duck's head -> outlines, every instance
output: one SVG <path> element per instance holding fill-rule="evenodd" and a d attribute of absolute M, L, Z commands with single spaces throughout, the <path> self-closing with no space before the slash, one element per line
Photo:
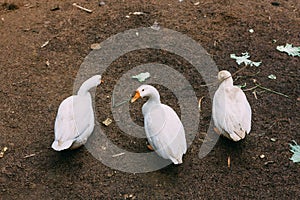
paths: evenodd
<path fill-rule="evenodd" d="M 93 76 L 87 80 L 86 80 L 84 84 L 88 86 L 89 87 L 94 87 L 100 85 L 102 82 L 103 84 L 102 77 L 101 75 L 95 75 Z"/>
<path fill-rule="evenodd" d="M 231 77 L 231 73 L 230 72 L 226 70 L 223 70 L 218 73 L 218 77 L 217 77 L 220 82 L 221 82 Z"/>
<path fill-rule="evenodd" d="M 103 84 L 102 76 L 100 75 L 96 75 L 92 77 L 95 81 L 97 83 L 99 83 L 96 85 L 100 85 L 102 82 Z"/>
<path fill-rule="evenodd" d="M 154 96 L 158 96 L 159 99 L 159 94 L 158 92 L 153 86 L 149 85 L 141 85 L 136 91 L 134 96 L 131 100 L 131 103 L 135 102 L 137 99 L 142 98 L 146 96 L 150 96 L 148 97 Z"/>

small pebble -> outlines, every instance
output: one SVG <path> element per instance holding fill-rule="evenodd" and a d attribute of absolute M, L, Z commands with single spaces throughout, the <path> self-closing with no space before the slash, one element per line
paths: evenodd
<path fill-rule="evenodd" d="M 105 2 L 104 1 L 100 1 L 99 4 L 99 6 L 104 6 L 105 4 Z"/>
<path fill-rule="evenodd" d="M 50 66 L 50 62 L 47 60 L 45 64 L 46 64 L 47 68 L 48 67 Z"/>
<path fill-rule="evenodd" d="M 59 5 L 56 5 L 49 10 L 51 11 L 56 11 L 60 9 Z"/>
<path fill-rule="evenodd" d="M 262 154 L 259 156 L 261 159 L 265 158 L 265 156 L 266 155 Z"/>
<path fill-rule="evenodd" d="M 271 141 L 274 142 L 277 140 L 274 138 L 270 138 Z"/>
<path fill-rule="evenodd" d="M 274 161 L 268 161 L 263 164 L 266 165 L 267 165 L 275 163 Z"/>

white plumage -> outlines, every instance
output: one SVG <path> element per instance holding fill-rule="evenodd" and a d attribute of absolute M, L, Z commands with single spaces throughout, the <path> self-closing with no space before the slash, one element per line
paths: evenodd
<path fill-rule="evenodd" d="M 182 163 L 182 156 L 187 152 L 187 147 L 184 128 L 178 116 L 174 110 L 170 107 L 160 102 L 160 96 L 157 90 L 153 86 L 147 85 L 141 85 L 136 91 L 136 95 L 132 98 L 131 102 L 133 102 L 138 98 L 147 96 L 149 97 L 148 101 L 144 104 L 142 108 L 142 112 L 144 117 L 144 126 L 147 138 L 150 144 L 156 152 L 159 155 L 165 159 L 170 159 L 174 164 L 178 164 Z"/>
<path fill-rule="evenodd" d="M 212 114 L 215 125 L 219 133 L 234 141 L 238 141 L 245 138 L 246 134 L 249 134 L 251 127 L 251 115 L 252 111 L 247 99 L 243 91 L 238 87 L 233 85 L 233 80 L 229 71 L 223 70 L 218 73 L 218 80 L 221 82 L 214 96 L 213 101 Z"/>
<path fill-rule="evenodd" d="M 58 109 L 58 112 L 56 117 L 54 130 L 55 134 L 55 139 L 52 144 L 52 148 L 57 151 L 68 149 L 75 149 L 86 143 L 87 139 L 91 134 L 94 128 L 94 114 L 92 106 L 92 100 L 89 91 L 91 88 L 95 87 L 101 83 L 101 75 L 95 75 L 84 82 L 81 86 L 77 94 L 69 97 L 62 101 Z"/>

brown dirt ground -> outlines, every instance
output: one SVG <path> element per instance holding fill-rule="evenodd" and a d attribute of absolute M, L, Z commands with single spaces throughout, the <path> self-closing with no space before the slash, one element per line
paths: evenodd
<path fill-rule="evenodd" d="M 299 57 L 295 57 L 276 51 L 276 46 L 288 43 L 300 46 L 300 4 L 298 0 L 280 0 L 277 5 L 270 0 L 263 1 L 213 0 L 186 0 L 180 3 L 176 0 L 150 1 L 135 0 L 109 1 L 103 6 L 98 6 L 98 1 L 76 0 L 78 4 L 94 10 L 89 14 L 72 6 L 73 1 L 64 1 L 2 0 L 0 8 L 0 60 L 1 66 L 0 81 L 0 136 L 0 148 L 7 146 L 8 150 L 0 160 L 0 199 L 151 199 L 297 199 L 300 195 L 300 167 L 289 160 L 291 153 L 288 145 L 293 139 L 300 143 L 299 128 Z M 248 51 L 254 60 L 262 60 L 263 64 L 259 68 L 249 67 L 238 74 L 240 78 L 234 83 L 239 84 L 247 83 L 247 88 L 253 87 L 253 77 L 265 87 L 287 94 L 288 98 L 262 90 L 257 90 L 257 100 L 250 90 L 246 93 L 253 110 L 253 124 L 251 134 L 242 142 L 235 144 L 221 138 L 213 149 L 204 159 L 198 159 L 198 151 L 202 143 L 203 136 L 199 133 L 184 158 L 184 163 L 179 166 L 171 165 L 159 171 L 141 174 L 133 174 L 116 171 L 107 167 L 97 160 L 84 148 L 75 151 L 57 152 L 53 151 L 50 146 L 54 138 L 53 127 L 57 109 L 61 101 L 72 93 L 74 80 L 81 63 L 88 54 L 92 43 L 101 42 L 113 35 L 129 29 L 151 26 L 156 20 L 162 26 L 183 33 L 200 43 L 212 56 L 219 68 L 235 72 L 240 67 L 228 55 Z M 110 115 L 110 99 L 104 98 L 111 94 L 116 80 L 125 71 L 141 63 L 158 62 L 182 69 L 181 59 L 158 51 L 150 50 L 130 53 L 116 60 L 103 77 L 105 84 L 98 88 L 97 94 L 102 101 L 97 100 L 96 111 L 108 115 L 102 117 L 99 113 L 97 121 L 101 121 Z M 134 139 L 125 136 L 114 123 L 107 130 L 111 141 L 125 149 L 137 151 L 147 151 L 143 141 L 132 147 Z M 182 71 L 193 86 L 198 98 L 207 95 L 207 90 L 200 86 L 204 81 L 199 77 L 195 77 L 188 71 Z M 205 132 L 211 118 L 210 100 L 206 98 L 203 103 L 204 109 L 201 115 L 199 132 Z M 173 107 L 178 111 L 177 101 L 167 89 L 160 88 L 162 100 Z M 141 124 L 140 103 L 130 107 L 134 120 Z M 126 17 L 129 12 L 142 11 L 147 15 Z M 231 169 L 227 167 L 227 155 L 231 155 Z M 266 77 L 270 74 L 276 74 L 277 80 L 271 80 Z M 51 39 L 47 47 L 41 48 L 42 43 Z M 50 11 L 58 5 L 60 10 Z M 254 28 L 254 33 L 248 33 L 250 28 Z M 264 153 L 265 159 L 259 158 Z M 50 66 L 45 64 L 48 59 Z M 277 139 L 272 143 L 271 138 Z M 199 5 L 193 4 L 200 1 Z"/>

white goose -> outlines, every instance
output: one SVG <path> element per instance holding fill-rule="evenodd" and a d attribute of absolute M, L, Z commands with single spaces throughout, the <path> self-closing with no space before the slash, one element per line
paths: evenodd
<path fill-rule="evenodd" d="M 245 138 L 246 134 L 249 134 L 251 127 L 251 108 L 243 91 L 238 87 L 233 85 L 233 80 L 229 71 L 223 70 L 218 73 L 218 80 L 222 83 L 220 83 L 219 87 L 215 93 L 213 100 L 212 114 L 217 133 L 221 134 L 230 139 L 234 141 L 238 141 Z"/>
<path fill-rule="evenodd" d="M 174 110 L 170 107 L 160 102 L 160 96 L 157 90 L 153 86 L 147 85 L 141 85 L 136 91 L 135 96 L 131 100 L 132 103 L 138 99 L 138 98 L 147 96 L 149 97 L 148 101 L 144 104 L 142 108 L 142 112 L 144 117 L 144 126 L 147 138 L 151 146 L 156 153 L 165 159 L 170 159 L 174 164 L 178 164 L 182 163 L 182 156 L 187 152 L 187 147 L 184 128 L 179 118 Z"/>
<path fill-rule="evenodd" d="M 62 101 L 58 109 L 58 112 L 56 117 L 54 130 L 55 134 L 55 139 L 52 144 L 52 148 L 57 151 L 68 149 L 75 149 L 86 143 L 87 139 L 91 134 L 94 128 L 94 114 L 92 106 L 92 101 L 91 96 L 89 92 L 90 89 L 97 86 L 101 83 L 101 75 L 95 75 L 87 80 L 83 83 L 78 91 L 77 95 L 71 96 Z"/>

